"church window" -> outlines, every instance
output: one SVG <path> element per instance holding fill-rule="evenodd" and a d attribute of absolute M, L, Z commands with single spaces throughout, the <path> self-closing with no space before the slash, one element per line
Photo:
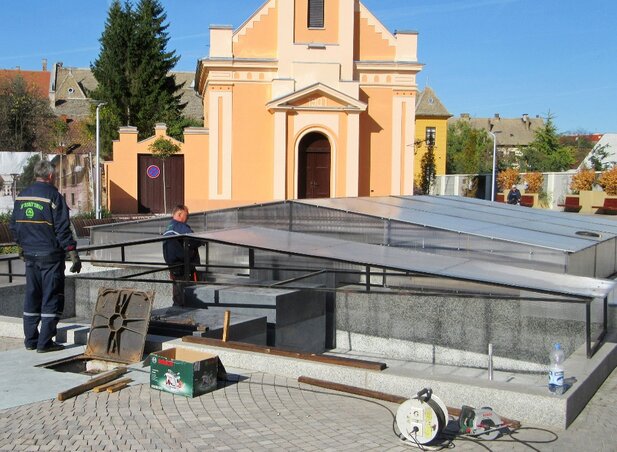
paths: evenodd
<path fill-rule="evenodd" d="M 325 0 L 308 0 L 308 28 L 324 28 L 324 4 Z"/>

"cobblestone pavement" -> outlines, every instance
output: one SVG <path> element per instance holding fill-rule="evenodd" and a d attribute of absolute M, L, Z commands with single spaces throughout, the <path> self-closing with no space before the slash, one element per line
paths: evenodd
<path fill-rule="evenodd" d="M 0 411 L 0 450 L 201 450 L 261 451 L 266 450 L 305 451 L 401 451 L 414 449 L 399 440 L 392 430 L 397 405 L 335 392 L 300 384 L 295 380 L 257 372 L 240 375 L 230 374 L 228 381 L 215 391 L 197 398 L 189 399 L 150 389 L 148 385 L 135 385 L 113 394 L 89 392 L 63 402 L 48 400 Z M 459 438 L 454 440 L 455 449 L 462 451 L 522 451 L 529 450 L 552 451 L 616 451 L 617 447 L 612 437 L 617 413 L 617 370 L 615 370 L 582 413 L 567 431 L 552 431 L 534 428 L 525 428 L 495 441 L 472 441 Z"/>

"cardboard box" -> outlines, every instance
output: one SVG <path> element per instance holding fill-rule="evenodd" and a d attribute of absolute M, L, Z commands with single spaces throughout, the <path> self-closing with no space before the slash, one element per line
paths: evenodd
<path fill-rule="evenodd" d="M 159 390 L 188 397 L 195 397 L 211 391 L 217 388 L 217 376 L 219 369 L 219 359 L 217 355 L 198 351 L 179 348 L 173 348 L 150 353 L 150 387 Z"/>

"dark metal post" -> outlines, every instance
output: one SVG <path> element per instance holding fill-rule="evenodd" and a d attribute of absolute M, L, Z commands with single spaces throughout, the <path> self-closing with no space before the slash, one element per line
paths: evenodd
<path fill-rule="evenodd" d="M 208 268 L 209 264 L 209 242 L 206 242 L 205 245 L 205 273 L 207 274 L 209 270 Z"/>
<path fill-rule="evenodd" d="M 585 325 L 586 331 L 586 348 L 587 358 L 591 358 L 592 354 L 591 343 L 591 302 L 587 302 L 586 305 L 586 327 Z"/>
<path fill-rule="evenodd" d="M 255 263 L 254 250 L 253 248 L 249 248 L 249 261 L 248 266 L 249 264 L 249 270 L 252 270 L 254 267 Z"/>
<path fill-rule="evenodd" d="M 183 279 L 186 281 L 190 279 L 190 264 L 189 245 L 189 241 L 185 238 L 187 237 L 182 237 L 183 251 L 184 262 L 183 263 Z"/>

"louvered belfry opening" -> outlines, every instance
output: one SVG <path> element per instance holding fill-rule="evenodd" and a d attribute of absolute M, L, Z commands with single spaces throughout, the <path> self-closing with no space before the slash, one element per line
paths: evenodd
<path fill-rule="evenodd" d="M 308 28 L 324 28 L 324 0 L 308 0 Z"/>

